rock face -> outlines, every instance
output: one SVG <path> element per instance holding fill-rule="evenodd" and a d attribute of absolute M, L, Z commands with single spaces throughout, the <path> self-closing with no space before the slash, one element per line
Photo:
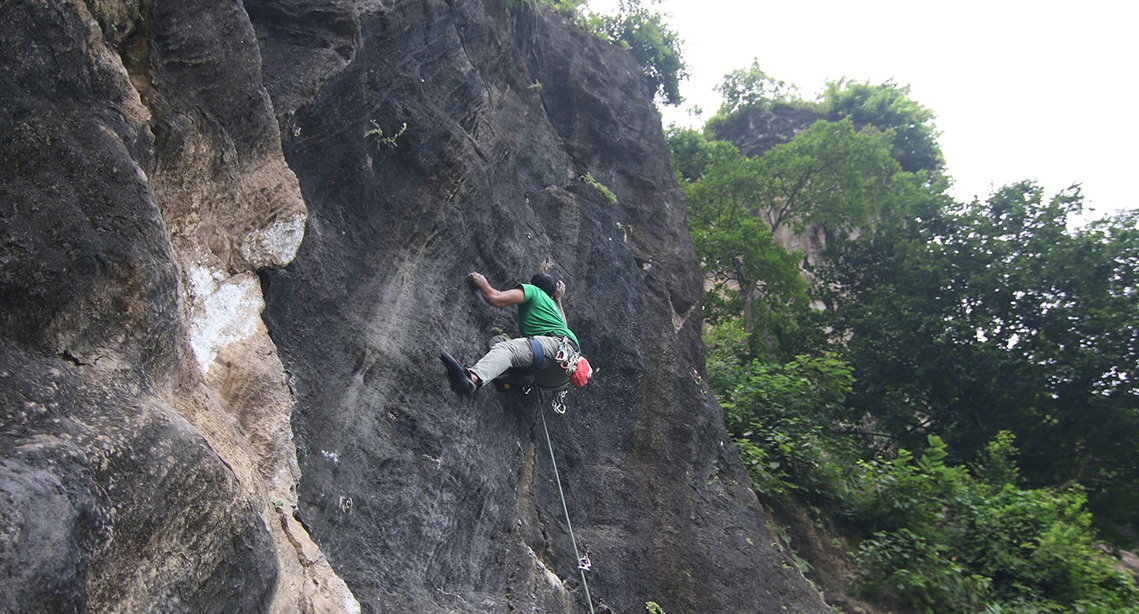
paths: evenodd
<path fill-rule="evenodd" d="M 715 139 L 733 142 L 743 155 L 751 157 L 759 156 L 776 145 L 789 142 L 796 136 L 817 121 L 823 119 L 833 120 L 834 118 L 806 109 L 786 107 L 778 107 L 772 110 L 752 107 L 743 107 L 726 118 L 722 118 L 712 125 Z"/>
<path fill-rule="evenodd" d="M 501 288 L 541 268 L 567 280 L 567 317 L 598 372 L 588 387 L 570 394 L 565 417 L 545 409 L 576 535 L 592 561 L 589 585 L 597 611 L 638 612 L 654 600 L 670 612 L 825 612 L 825 606 L 772 544 L 716 405 L 701 380 L 699 274 L 686 233 L 683 197 L 672 179 L 660 126 L 635 65 L 626 54 L 527 2 L 460 0 L 250 0 L 9 1 L 0 5 L 0 528 L 0 612 L 588 612 L 545 443 L 537 399 L 485 390 L 464 401 L 451 395 L 436 357 L 442 347 L 467 360 L 478 358 L 494 326 L 513 330 L 512 312 L 487 307 L 464 279 L 478 269 Z M 617 194 L 616 205 L 582 179 L 587 173 Z"/>
<path fill-rule="evenodd" d="M 295 177 L 285 163 L 270 101 L 262 85 L 255 33 L 239 2 L 49 3 L 14 1 L 0 5 L 0 135 L 0 341 L 0 610 L 7 612 L 195 612 L 353 610 L 359 607 L 292 515 L 297 467 L 290 422 L 292 402 L 279 359 L 259 315 L 264 304 L 256 269 L 288 263 L 301 241 L 306 212 Z"/>

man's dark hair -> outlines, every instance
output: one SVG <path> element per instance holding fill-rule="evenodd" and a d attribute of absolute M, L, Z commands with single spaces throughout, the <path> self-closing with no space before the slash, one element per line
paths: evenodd
<path fill-rule="evenodd" d="M 556 291 L 557 286 L 557 282 L 551 275 L 544 273 L 537 273 L 530 279 L 530 284 L 535 286 L 541 289 L 551 297 L 553 297 Z"/>

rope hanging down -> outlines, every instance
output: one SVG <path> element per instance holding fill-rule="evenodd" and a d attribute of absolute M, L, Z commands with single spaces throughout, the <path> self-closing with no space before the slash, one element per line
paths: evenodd
<path fill-rule="evenodd" d="M 579 551 L 572 527 L 565 497 L 561 482 L 547 425 L 540 392 L 539 395 L 539 410 L 550 454 L 560 498 L 562 503 L 568 530 L 578 562 L 578 567 L 590 613 L 594 614 L 594 610 L 585 573 L 591 566 L 588 556 L 582 557 Z"/>

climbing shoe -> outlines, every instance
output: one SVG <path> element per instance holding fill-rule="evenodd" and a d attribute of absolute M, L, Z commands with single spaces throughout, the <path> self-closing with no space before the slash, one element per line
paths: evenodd
<path fill-rule="evenodd" d="M 464 367 L 446 352 L 441 352 L 440 357 L 447 370 L 451 385 L 451 389 L 458 394 L 471 394 L 476 390 L 476 386 L 470 375 L 469 370 Z"/>

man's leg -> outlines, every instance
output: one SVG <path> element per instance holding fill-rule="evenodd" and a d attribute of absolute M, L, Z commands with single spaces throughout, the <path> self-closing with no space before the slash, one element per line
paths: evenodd
<path fill-rule="evenodd" d="M 476 384 L 480 386 L 495 379 L 511 367 L 529 368 L 533 361 L 533 352 L 528 338 L 522 338 L 504 340 L 494 344 L 488 353 L 481 358 L 470 370 L 476 375 Z"/>

